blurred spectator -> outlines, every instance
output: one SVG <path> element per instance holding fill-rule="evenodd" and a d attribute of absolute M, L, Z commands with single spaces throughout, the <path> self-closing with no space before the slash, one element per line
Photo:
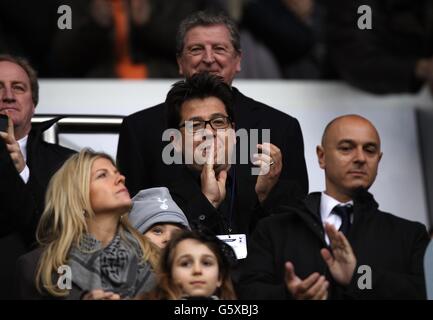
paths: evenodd
<path fill-rule="evenodd" d="M 252 0 L 250 1 L 245 1 L 241 23 L 241 29 L 246 29 L 250 31 L 253 36 L 267 46 L 275 57 L 281 69 L 281 75 L 286 76 L 286 71 L 287 67 L 297 63 L 308 54 L 313 48 L 315 39 L 313 31 L 310 25 L 312 18 L 314 0 Z M 292 71 L 292 77 L 307 77 L 301 76 L 302 72 L 297 75 Z"/>
<path fill-rule="evenodd" d="M 52 74 L 58 77 L 117 77 L 122 78 L 177 77 L 178 73 L 175 58 L 175 38 L 178 25 L 185 16 L 194 11 L 208 7 L 206 0 L 183 1 L 163 0 L 66 0 L 62 3 L 71 6 L 73 14 L 73 29 L 66 31 L 60 29 L 54 40 L 51 54 Z"/>
<path fill-rule="evenodd" d="M 47 51 L 51 44 L 52 39 L 57 30 L 57 18 L 58 20 L 57 8 L 58 0 L 33 1 L 23 0 L 2 0 L 0 3 L 0 54 L 9 54 L 26 57 L 30 63 L 38 72 L 38 77 L 46 77 L 50 76 L 48 68 L 48 60 L 46 55 Z"/>
<path fill-rule="evenodd" d="M 320 38 L 321 25 L 316 0 L 194 0 L 190 1 L 170 0 L 51 0 L 40 2 L 3 0 L 0 5 L 0 53 L 9 53 L 25 56 L 40 72 L 40 77 L 80 78 L 84 77 L 143 78 L 176 78 L 178 73 L 175 57 L 175 37 L 177 28 L 181 20 L 192 12 L 205 9 L 223 9 L 240 25 L 242 44 L 244 49 L 242 70 L 239 74 L 239 78 L 320 78 L 320 68 L 317 64 L 322 51 L 317 42 Z M 69 5 L 72 10 L 72 30 L 59 30 L 56 21 L 62 15 L 56 12 L 60 5 Z"/>
<path fill-rule="evenodd" d="M 326 32 L 326 27 L 325 23 L 326 15 L 326 6 L 319 0 L 282 0 L 286 7 L 290 10 L 310 28 L 314 38 L 314 43 L 310 50 L 294 61 L 287 61 L 283 66 L 283 73 L 286 78 L 295 79 L 323 79 L 334 78 L 335 76 L 329 65 L 325 38 Z"/>
<path fill-rule="evenodd" d="M 367 0 L 359 1 L 332 0 L 327 2 L 329 38 L 328 43 L 331 59 L 340 76 L 351 84 L 364 90 L 379 94 L 409 92 L 417 92 L 425 82 L 433 88 L 433 2 L 428 0 L 411 1 L 407 0 Z M 370 5 L 372 16 L 372 29 L 358 29 L 358 19 L 363 15 L 357 11 L 361 5 Z"/>
<path fill-rule="evenodd" d="M 244 0 L 214 0 L 214 2 L 219 4 L 230 18 L 237 24 L 239 31 L 242 50 L 242 65 L 237 77 L 240 78 L 255 78 L 269 79 L 282 78 L 282 74 L 281 69 L 272 51 L 259 39 L 254 36 L 247 27 L 244 27 L 241 22 L 246 1 Z"/>

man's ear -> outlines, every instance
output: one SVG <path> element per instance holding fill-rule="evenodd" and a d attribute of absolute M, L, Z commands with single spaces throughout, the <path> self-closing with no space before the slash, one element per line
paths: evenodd
<path fill-rule="evenodd" d="M 316 148 L 316 152 L 318 160 L 319 165 L 321 169 L 325 169 L 326 163 L 325 159 L 325 155 L 324 148 L 320 145 L 319 144 Z"/>
<path fill-rule="evenodd" d="M 242 52 L 241 50 L 238 54 L 237 60 L 238 59 L 236 67 L 237 74 L 238 73 L 241 71 Z"/>
<path fill-rule="evenodd" d="M 178 72 L 180 76 L 184 76 L 184 74 L 182 64 L 182 58 L 181 56 L 177 56 L 176 59 L 178 66 Z"/>

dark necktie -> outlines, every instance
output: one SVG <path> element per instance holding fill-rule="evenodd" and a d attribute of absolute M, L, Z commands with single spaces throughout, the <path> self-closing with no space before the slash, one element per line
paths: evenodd
<path fill-rule="evenodd" d="M 353 206 L 351 205 L 341 206 L 343 205 L 338 205 L 334 207 L 333 212 L 334 213 L 341 217 L 342 222 L 339 231 L 341 231 L 347 236 L 348 233 L 350 229 L 351 224 L 350 220 L 350 216 L 353 210 Z"/>

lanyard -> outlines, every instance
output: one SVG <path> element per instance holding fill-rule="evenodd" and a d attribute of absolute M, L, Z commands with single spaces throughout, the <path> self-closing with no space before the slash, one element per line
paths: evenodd
<path fill-rule="evenodd" d="M 234 165 L 232 168 L 233 177 L 232 175 L 231 191 L 231 195 L 229 209 L 229 214 L 228 233 L 230 234 L 232 230 L 231 226 L 232 222 L 233 212 L 235 195 L 236 179 L 236 171 Z"/>

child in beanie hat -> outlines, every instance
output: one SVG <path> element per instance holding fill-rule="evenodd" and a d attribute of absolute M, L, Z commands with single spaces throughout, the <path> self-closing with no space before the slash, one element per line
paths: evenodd
<path fill-rule="evenodd" d="M 129 220 L 131 224 L 150 240 L 160 248 L 164 248 L 170 239 L 173 232 L 183 229 L 190 229 L 188 221 L 183 212 L 173 200 L 166 186 L 141 190 L 132 200 L 133 205 L 129 215 Z"/>

